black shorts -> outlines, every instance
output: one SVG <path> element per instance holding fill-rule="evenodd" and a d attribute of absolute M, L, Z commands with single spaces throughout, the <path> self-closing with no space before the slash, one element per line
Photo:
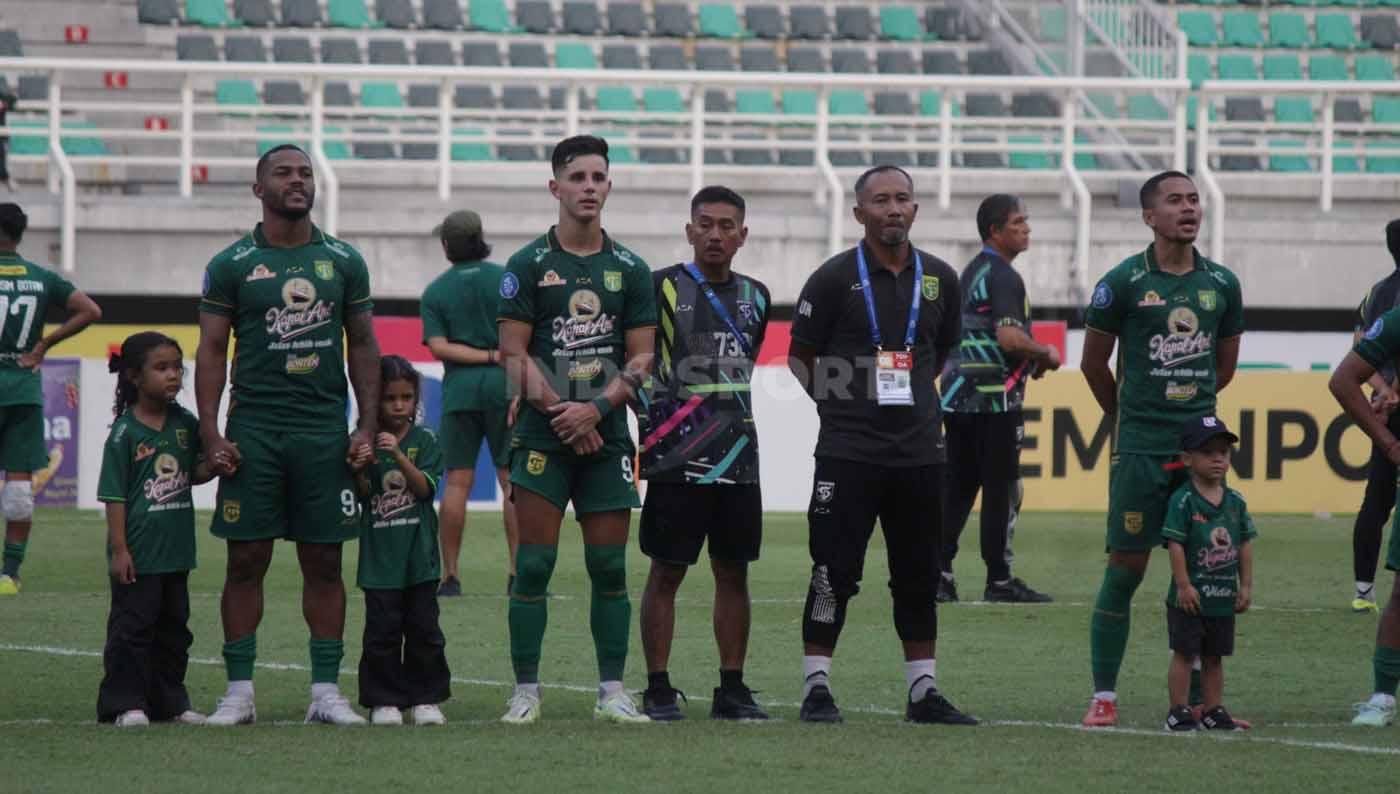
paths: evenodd
<path fill-rule="evenodd" d="M 752 562 L 759 558 L 762 533 L 762 501 L 760 485 L 696 485 L 681 483 L 649 482 L 641 517 L 640 547 L 643 553 L 657 561 L 679 565 L 694 565 L 698 560 L 700 551 L 708 536 L 710 558 L 728 562 Z"/>
<path fill-rule="evenodd" d="M 1020 456 L 1024 424 L 1021 410 L 998 413 L 946 413 L 944 420 L 948 462 L 963 478 L 974 473 L 982 484 L 1016 481 L 1020 476 Z"/>
<path fill-rule="evenodd" d="M 1167 607 L 1169 646 L 1172 651 L 1190 656 L 1224 657 L 1233 655 L 1235 627 L 1235 616 L 1213 616 L 1191 615 L 1175 607 Z"/>

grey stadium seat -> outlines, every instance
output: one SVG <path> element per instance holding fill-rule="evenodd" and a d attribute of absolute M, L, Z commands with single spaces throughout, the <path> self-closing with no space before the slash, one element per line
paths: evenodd
<path fill-rule="evenodd" d="M 1262 170 L 1261 158 L 1257 155 L 1243 154 L 1226 154 L 1220 156 L 1220 170 L 1227 171 L 1255 171 Z M 1220 141 L 1221 145 L 1234 146 L 1250 145 L 1255 142 L 1249 139 L 1233 138 L 1227 138 Z"/>
<path fill-rule="evenodd" d="M 393 38 L 391 39 L 371 39 L 368 43 L 368 49 L 369 63 L 384 65 L 408 65 L 410 61 L 404 38 Z"/>
<path fill-rule="evenodd" d="M 1343 98 L 1335 100 L 1334 107 L 1334 121 L 1338 123 L 1360 123 L 1365 121 L 1359 99 L 1349 98 Z"/>
<path fill-rule="evenodd" d="M 324 104 L 328 106 L 347 107 L 354 105 L 349 83 L 342 81 L 334 81 L 325 83 L 323 92 Z"/>
<path fill-rule="evenodd" d="M 639 147 L 638 157 L 641 162 L 649 164 L 680 164 L 687 161 L 686 151 L 677 146 L 648 146 L 644 145 Z M 641 138 L 646 139 L 658 139 L 673 140 L 668 133 L 642 133 Z"/>
<path fill-rule="evenodd" d="M 20 57 L 24 54 L 18 32 L 14 30 L 0 30 L 0 57 Z"/>
<path fill-rule="evenodd" d="M 657 3 L 654 8 L 654 35 L 668 37 L 687 37 L 694 33 L 692 20 L 689 8 L 685 4 L 669 3 Z"/>
<path fill-rule="evenodd" d="M 562 18 L 562 29 L 564 33 L 591 36 L 597 34 L 601 29 L 602 25 L 597 6 L 590 0 L 582 2 L 566 2 L 563 7 Z"/>
<path fill-rule="evenodd" d="M 874 94 L 874 111 L 876 115 L 915 115 L 917 111 L 909 93 L 900 91 L 882 91 Z"/>
<path fill-rule="evenodd" d="M 705 93 L 704 100 L 704 107 L 706 112 L 713 113 L 728 113 L 732 111 L 732 104 L 728 95 L 724 90 L 718 89 L 711 89 Z"/>
<path fill-rule="evenodd" d="M 734 148 L 731 153 L 731 160 L 735 165 L 750 166 L 770 166 L 775 164 L 776 159 L 772 148 L 762 148 L 746 149 Z M 733 137 L 737 140 L 748 140 L 761 141 L 765 139 L 764 135 L 753 133 L 736 133 Z"/>
<path fill-rule="evenodd" d="M 830 24 L 824 8 L 820 6 L 803 5 L 789 7 L 789 37 L 796 39 L 826 39 L 830 33 Z"/>
<path fill-rule="evenodd" d="M 320 43 L 320 54 L 322 63 L 339 64 L 362 64 L 362 60 L 357 40 L 349 38 L 323 38 Z"/>
<path fill-rule="evenodd" d="M 985 152 L 963 152 L 961 156 L 964 167 L 977 168 L 1002 168 L 1006 166 L 1003 153 Z M 964 141 L 970 143 L 993 143 L 996 139 L 986 136 L 967 136 Z"/>
<path fill-rule="evenodd" d="M 481 85 L 458 85 L 454 87 L 453 103 L 457 108 L 472 109 L 492 109 L 496 107 L 496 101 L 493 91 L 489 86 Z"/>
<path fill-rule="evenodd" d="M 499 67 L 503 65 L 500 48 L 495 41 L 478 42 L 470 41 L 462 44 L 462 60 L 464 66 L 493 67 Z"/>
<path fill-rule="evenodd" d="M 17 83 L 17 94 L 20 101 L 42 101 L 48 99 L 49 91 L 49 78 L 45 75 L 19 75 Z"/>
<path fill-rule="evenodd" d="M 545 102 L 536 86 L 508 85 L 503 88 L 502 97 L 502 107 L 509 110 L 526 110 L 537 111 L 546 109 Z"/>
<path fill-rule="evenodd" d="M 870 152 L 872 166 L 889 165 L 905 168 L 915 167 L 915 156 L 907 150 L 878 150 Z M 879 135 L 873 137 L 872 141 L 883 143 L 904 142 L 903 138 L 895 136 Z"/>
<path fill-rule="evenodd" d="M 970 93 L 965 96 L 964 110 L 967 116 L 996 117 L 1003 117 L 1007 115 L 1005 103 L 1000 95 L 984 93 Z"/>
<path fill-rule="evenodd" d="M 176 44 L 177 59 L 185 61 L 218 61 L 218 55 L 213 37 L 206 34 L 183 34 L 177 37 Z"/>
<path fill-rule="evenodd" d="M 713 148 L 707 148 L 704 152 L 704 161 L 706 165 L 729 165 L 729 153 L 725 150 Z"/>
<path fill-rule="evenodd" d="M 784 27 L 782 14 L 778 7 L 771 5 L 751 5 L 746 6 L 745 15 L 745 26 L 749 33 L 758 38 L 765 39 L 780 39 L 784 34 Z M 739 162 L 739 154 L 737 149 L 735 155 L 735 163 Z M 768 155 L 771 161 L 771 151 Z"/>
<path fill-rule="evenodd" d="M 740 63 L 742 71 L 778 72 L 778 63 L 775 51 L 771 46 L 741 47 L 740 56 Z"/>
<path fill-rule="evenodd" d="M 1234 122 L 1265 122 L 1265 114 L 1262 100 L 1257 97 L 1227 97 L 1225 101 L 1225 116 L 1227 121 Z"/>
<path fill-rule="evenodd" d="M 441 30 L 458 30 L 464 27 L 464 22 L 458 0 L 423 0 L 423 24 L 425 28 Z"/>
<path fill-rule="evenodd" d="M 282 0 L 281 7 L 281 24 L 285 27 L 315 27 L 323 21 L 318 0 Z"/>
<path fill-rule="evenodd" d="M 564 110 L 566 106 L 566 88 L 563 86 L 552 86 L 549 92 L 549 107 L 554 110 Z M 581 110 L 591 110 L 593 107 L 593 98 L 587 91 L 581 90 L 579 96 L 579 106 Z"/>
<path fill-rule="evenodd" d="M 358 159 L 397 159 L 393 143 L 382 141 L 354 141 L 352 145 L 354 156 Z M 359 133 L 388 133 L 387 128 L 357 128 L 353 131 Z"/>
<path fill-rule="evenodd" d="M 400 144 L 402 158 L 406 160 L 437 160 L 438 147 L 436 142 L 422 141 L 407 141 Z M 405 129 L 404 132 L 420 134 L 437 132 L 435 130 L 414 128 L 415 129 Z"/>
<path fill-rule="evenodd" d="M 264 87 L 264 102 L 269 105 L 302 106 L 307 105 L 307 99 L 300 83 L 296 81 L 279 80 L 281 81 L 268 81 Z"/>
<path fill-rule="evenodd" d="M 955 52 L 942 49 L 927 49 L 922 54 L 922 66 L 924 74 L 962 74 L 964 71 Z"/>
<path fill-rule="evenodd" d="M 379 21 L 389 28 L 398 29 L 410 29 L 417 26 L 417 20 L 412 6 L 409 0 L 375 0 L 375 14 Z"/>
<path fill-rule="evenodd" d="M 224 56 L 226 61 L 233 62 L 266 62 L 267 54 L 261 38 L 254 36 L 228 36 L 224 43 Z"/>
<path fill-rule="evenodd" d="M 179 12 L 175 0 L 138 0 L 138 19 L 140 23 L 147 24 L 168 25 L 179 21 Z"/>
<path fill-rule="evenodd" d="M 543 44 L 531 42 L 513 42 L 509 45 L 508 54 L 508 59 L 511 66 L 515 67 L 538 68 L 547 68 L 549 64 L 548 56 Z"/>
<path fill-rule="evenodd" d="M 627 69 L 638 70 L 643 68 L 640 51 L 636 45 L 628 44 L 613 44 L 602 47 L 602 67 L 606 69 Z"/>
<path fill-rule="evenodd" d="M 250 27 L 265 27 L 274 25 L 276 21 L 269 0 L 234 0 L 234 17 Z"/>
<path fill-rule="evenodd" d="M 690 69 L 682 47 L 677 45 L 653 45 L 649 51 L 649 69 L 656 70 L 681 71 Z"/>
<path fill-rule="evenodd" d="M 697 47 L 695 53 L 695 64 L 697 69 L 709 71 L 732 71 L 735 67 L 730 48 L 726 46 L 708 46 L 704 47 Z"/>
<path fill-rule="evenodd" d="M 835 14 L 835 37 L 840 39 L 861 40 L 868 40 L 874 37 L 874 24 L 870 8 L 857 6 L 836 7 Z"/>
<path fill-rule="evenodd" d="M 832 71 L 838 73 L 868 73 L 872 72 L 872 66 L 867 52 L 861 49 L 834 49 L 831 53 L 831 59 Z"/>
<path fill-rule="evenodd" d="M 821 50 L 811 47 L 796 47 L 789 49 L 787 60 L 787 72 L 819 73 L 828 71 Z"/>
<path fill-rule="evenodd" d="M 987 49 L 968 52 L 968 71 L 970 75 L 1008 75 L 1012 74 L 1011 66 L 1000 51 Z"/>
<path fill-rule="evenodd" d="M 619 35 L 631 37 L 640 37 L 646 35 L 647 29 L 645 13 L 640 3 L 632 2 L 609 2 L 607 15 L 608 21 L 608 33 L 612 35 Z"/>
<path fill-rule="evenodd" d="M 273 40 L 273 58 L 276 63 L 314 63 L 314 57 L 309 39 L 302 37 L 281 37 Z"/>
<path fill-rule="evenodd" d="M 541 159 L 540 148 L 533 144 L 503 144 L 497 144 L 497 151 L 500 159 L 508 161 L 537 161 Z M 506 136 L 528 136 L 529 132 L 522 130 L 501 130 L 499 134 Z"/>
<path fill-rule="evenodd" d="M 1117 56 L 1110 52 L 1090 52 L 1085 54 L 1085 75 L 1092 77 L 1118 77 L 1123 75 L 1122 65 Z"/>
<path fill-rule="evenodd" d="M 877 55 L 877 72 L 884 74 L 913 74 L 917 72 L 917 68 L 912 53 L 906 50 L 880 50 Z"/>
<path fill-rule="evenodd" d="M 407 106 L 418 108 L 436 107 L 438 102 L 438 86 L 434 84 L 410 84 L 407 90 Z"/>
<path fill-rule="evenodd" d="M 528 33 L 547 34 L 554 31 L 554 17 L 550 4 L 545 0 L 520 0 L 516 5 L 516 24 Z"/>
<path fill-rule="evenodd" d="M 1012 115 L 1018 117 L 1054 117 L 1060 115 L 1060 106 L 1058 101 L 1047 93 L 1015 93 L 1012 98 L 1011 111 Z"/>
<path fill-rule="evenodd" d="M 422 39 L 415 43 L 414 61 L 419 65 L 447 66 L 456 65 L 456 59 L 450 42 L 443 40 L 430 40 Z"/>
<path fill-rule="evenodd" d="M 1394 49 L 1400 42 L 1400 27 L 1394 14 L 1368 14 L 1361 17 L 1360 30 L 1360 37 L 1362 41 L 1369 42 L 1373 47 L 1384 50 Z"/>

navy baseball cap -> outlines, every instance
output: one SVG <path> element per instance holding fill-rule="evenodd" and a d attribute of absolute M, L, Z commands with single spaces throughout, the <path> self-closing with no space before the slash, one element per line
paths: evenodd
<path fill-rule="evenodd" d="M 1212 414 L 1189 421 L 1183 426 L 1181 437 L 1181 448 L 1188 451 L 1202 448 L 1211 440 L 1218 437 L 1226 437 L 1232 445 L 1239 442 L 1239 437 L 1230 431 L 1222 420 Z"/>

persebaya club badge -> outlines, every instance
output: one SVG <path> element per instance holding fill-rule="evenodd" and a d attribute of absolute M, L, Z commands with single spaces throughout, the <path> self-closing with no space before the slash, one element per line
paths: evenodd
<path fill-rule="evenodd" d="M 328 260 L 316 260 L 314 263 L 314 272 L 320 279 L 328 281 L 333 279 L 334 275 L 334 270 L 333 263 Z"/>
<path fill-rule="evenodd" d="M 604 271 L 604 285 L 605 289 L 611 292 L 619 292 L 623 289 L 622 273 L 619 271 Z"/>
<path fill-rule="evenodd" d="M 924 299 L 930 301 L 937 301 L 940 291 L 939 277 L 925 275 L 922 280 L 921 291 Z"/>
<path fill-rule="evenodd" d="M 1203 290 L 1198 292 L 1198 298 L 1201 309 L 1205 311 L 1215 311 L 1217 304 L 1217 293 L 1213 290 Z"/>
<path fill-rule="evenodd" d="M 224 499 L 222 506 L 223 520 L 227 523 L 237 523 L 241 515 L 241 506 L 239 501 Z"/>
<path fill-rule="evenodd" d="M 547 458 L 541 453 L 534 451 L 529 451 L 527 459 L 527 473 L 537 476 L 544 472 Z"/>

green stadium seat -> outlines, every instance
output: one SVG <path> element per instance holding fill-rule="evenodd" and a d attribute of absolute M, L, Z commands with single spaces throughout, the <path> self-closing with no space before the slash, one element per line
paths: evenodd
<path fill-rule="evenodd" d="M 686 104 L 679 90 L 673 87 L 649 87 L 644 89 L 643 96 L 643 106 L 648 113 L 683 113 L 687 111 Z"/>
<path fill-rule="evenodd" d="M 1137 94 L 1128 96 L 1127 107 L 1127 118 L 1142 121 L 1165 121 L 1170 119 L 1170 115 L 1167 109 L 1153 95 L 1143 94 Z"/>
<path fill-rule="evenodd" d="M 1307 20 L 1303 15 L 1295 12 L 1272 12 L 1269 17 L 1269 47 L 1296 49 L 1307 47 L 1309 41 Z"/>
<path fill-rule="evenodd" d="M 564 41 L 557 44 L 555 52 L 556 62 L 556 67 L 562 69 L 594 69 L 598 68 L 595 54 L 591 45 L 584 42 L 576 42 Z"/>
<path fill-rule="evenodd" d="M 596 94 L 596 103 L 598 111 L 611 112 L 635 112 L 639 109 L 636 96 L 631 88 L 616 86 L 604 86 L 598 88 Z"/>
<path fill-rule="evenodd" d="M 1302 124 L 1312 124 L 1315 120 L 1315 114 L 1311 100 L 1307 97 L 1289 97 L 1277 97 L 1274 102 L 1274 120 L 1279 123 Z"/>
<path fill-rule="evenodd" d="M 1352 140 L 1334 140 L 1333 173 L 1341 173 L 1352 174 L 1361 172 L 1360 160 L 1355 154 L 1338 154 L 1337 151 L 1354 151 L 1357 147 Z"/>
<path fill-rule="evenodd" d="M 816 115 L 818 106 L 818 93 L 812 90 L 800 89 L 791 89 L 782 92 L 782 114 L 787 115 Z"/>
<path fill-rule="evenodd" d="M 830 114 L 836 116 L 863 116 L 869 114 L 869 107 L 865 92 L 861 90 L 832 90 L 829 96 L 828 107 Z"/>
<path fill-rule="evenodd" d="M 1253 11 L 1245 12 L 1228 12 L 1224 14 L 1222 25 L 1223 33 L 1222 44 L 1226 46 L 1245 47 L 1259 47 L 1263 45 L 1264 39 L 1258 15 Z"/>
<path fill-rule="evenodd" d="M 1378 96 L 1372 100 L 1372 117 L 1374 122 L 1380 124 L 1400 124 L 1400 98 L 1394 97 Z"/>
<path fill-rule="evenodd" d="M 701 36 L 705 37 L 733 39 L 742 37 L 746 34 L 740 24 L 737 11 L 733 5 L 728 3 L 704 3 L 699 6 L 698 19 Z"/>
<path fill-rule="evenodd" d="M 1008 161 L 1010 168 L 1024 170 L 1048 170 L 1056 167 L 1057 156 L 1044 151 L 1020 151 L 1011 149 Z M 1034 135 L 1008 135 L 1007 140 L 1009 145 L 1023 144 L 1042 145 L 1046 142 L 1044 138 Z"/>
<path fill-rule="evenodd" d="M 1212 47 L 1217 45 L 1219 41 L 1217 34 L 1214 13 L 1206 11 L 1184 11 L 1178 11 L 1178 25 L 1187 37 L 1189 44 L 1194 47 Z"/>
<path fill-rule="evenodd" d="M 238 79 L 218 80 L 215 87 L 215 100 L 217 105 L 259 105 L 260 101 L 257 89 L 252 81 Z"/>
<path fill-rule="evenodd" d="M 1375 54 L 1362 54 L 1355 58 L 1356 79 L 1360 81 L 1390 81 L 1395 79 L 1393 64 L 1387 56 Z"/>
<path fill-rule="evenodd" d="M 899 41 L 917 41 L 925 38 L 925 34 L 919 22 L 917 11 L 911 6 L 882 6 L 880 10 L 880 23 L 881 37 L 886 40 Z M 934 38 L 933 34 L 929 33 L 929 38 Z"/>
<path fill-rule="evenodd" d="M 1187 128 L 1193 130 L 1197 128 L 1197 118 L 1200 99 L 1198 94 L 1190 94 L 1187 99 Z M 1208 118 L 1211 123 L 1215 122 L 1217 118 L 1216 108 L 1214 104 L 1208 104 Z"/>
<path fill-rule="evenodd" d="M 1165 61 L 1162 53 L 1148 52 L 1140 52 L 1135 50 L 1128 53 L 1129 62 L 1144 76 L 1150 78 L 1175 78 L 1175 73 L 1167 74 L 1165 67 Z"/>
<path fill-rule="evenodd" d="M 185 16 L 186 22 L 207 27 L 242 27 L 243 23 L 230 17 L 224 0 L 186 0 L 185 7 Z"/>
<path fill-rule="evenodd" d="M 259 125 L 256 129 L 259 136 L 256 143 L 258 156 L 262 156 L 275 147 L 284 144 L 293 144 L 306 149 L 309 145 L 308 138 L 292 136 L 293 127 L 289 125 Z"/>
<path fill-rule="evenodd" d="M 1199 53 L 1189 53 L 1188 58 L 1187 71 L 1189 79 L 1193 88 L 1199 88 L 1202 82 L 1212 78 L 1212 68 L 1209 56 Z"/>
<path fill-rule="evenodd" d="M 328 0 L 327 9 L 327 21 L 329 26 L 358 29 L 382 27 L 382 23 L 370 19 L 369 13 L 365 0 Z"/>
<path fill-rule="evenodd" d="M 482 137 L 485 133 L 478 129 L 453 129 L 454 139 L 450 146 L 450 156 L 453 161 L 468 162 L 490 161 L 494 159 L 491 145 L 486 143 L 471 142 L 459 140 L 463 137 Z"/>
<path fill-rule="evenodd" d="M 737 113 L 744 114 L 775 114 L 779 112 L 773 93 L 767 89 L 738 89 L 735 93 L 735 108 Z"/>
<path fill-rule="evenodd" d="M 1315 54 L 1309 60 L 1308 78 L 1312 80 L 1347 81 L 1350 77 L 1345 59 L 1335 54 Z"/>
<path fill-rule="evenodd" d="M 1316 40 L 1314 45 L 1319 48 L 1341 49 L 1346 50 L 1361 48 L 1355 27 L 1349 15 L 1342 13 L 1320 13 L 1314 18 Z"/>
<path fill-rule="evenodd" d="M 404 100 L 397 83 L 389 82 L 366 82 L 361 84 L 360 91 L 360 106 L 368 108 L 399 108 L 404 107 Z"/>
<path fill-rule="evenodd" d="M 511 20 L 511 16 L 506 7 L 504 0 L 470 0 L 469 8 L 470 24 L 473 29 L 497 33 L 509 33 L 520 32 Z"/>
<path fill-rule="evenodd" d="M 1290 52 L 1283 54 L 1270 54 L 1263 56 L 1263 75 L 1265 80 L 1303 80 L 1302 66 L 1298 57 Z"/>
<path fill-rule="evenodd" d="M 1085 96 L 1091 106 L 1098 111 L 1101 117 L 1105 119 L 1116 119 L 1120 117 L 1117 98 L 1114 94 L 1106 93 L 1090 93 Z"/>
<path fill-rule="evenodd" d="M 1258 80 L 1259 78 L 1254 58 L 1248 55 L 1234 54 L 1220 55 L 1217 62 L 1220 80 Z"/>
<path fill-rule="evenodd" d="M 1298 154 L 1274 153 L 1304 148 L 1305 142 L 1296 140 L 1270 140 L 1269 145 L 1268 170 L 1275 172 L 1295 173 L 1311 171 L 1311 165 L 1309 159 L 1306 155 Z"/>
<path fill-rule="evenodd" d="M 1101 167 L 1098 156 L 1092 153 L 1076 151 L 1073 159 L 1074 167 L 1078 170 L 1097 170 Z M 1075 139 L 1076 144 L 1091 144 L 1093 141 L 1089 136 L 1082 134 L 1076 134 Z"/>
<path fill-rule="evenodd" d="M 1040 28 L 1040 37 L 1041 41 L 1057 43 L 1067 41 L 1067 23 L 1065 7 L 1057 5 L 1042 5 L 1039 16 Z"/>
<path fill-rule="evenodd" d="M 941 92 L 936 90 L 924 90 L 919 94 L 920 115 L 938 117 L 941 112 Z M 962 115 L 960 105 L 955 96 L 951 102 L 951 115 L 958 118 Z"/>
<path fill-rule="evenodd" d="M 9 144 L 10 155 L 46 155 L 48 151 L 47 123 L 40 121 L 18 120 L 7 120 L 7 126 L 14 128 L 31 128 L 35 130 L 35 134 L 27 135 L 11 133 Z"/>
<path fill-rule="evenodd" d="M 1315 0 L 1277 0 L 1272 4 L 1283 5 L 1287 5 L 1309 7 L 1316 5 Z"/>
<path fill-rule="evenodd" d="M 66 153 L 73 156 L 85 156 L 104 155 L 108 153 L 106 146 L 99 138 L 79 135 L 63 135 L 60 139 L 61 145 Z M 62 123 L 62 130 L 91 130 L 96 129 L 95 123 L 88 121 L 71 121 Z"/>
<path fill-rule="evenodd" d="M 636 151 L 632 146 L 625 144 L 609 144 L 609 165 L 628 164 L 634 164 L 638 162 Z M 604 133 L 603 137 L 610 140 L 614 136 L 619 136 L 622 134 L 614 132 L 610 135 Z"/>
<path fill-rule="evenodd" d="M 1374 155 L 1370 152 L 1386 150 L 1400 150 L 1400 140 L 1385 140 L 1371 141 L 1366 144 L 1366 155 L 1365 172 L 1370 173 L 1376 173 L 1395 174 L 1400 173 L 1400 156 L 1383 156 L 1378 154 Z"/>
<path fill-rule="evenodd" d="M 1125 28 L 1122 17 L 1119 13 L 1117 8 L 1110 8 L 1101 7 L 1096 9 L 1090 9 L 1089 18 L 1095 22 L 1115 41 L 1121 41 Z M 1100 43 L 1097 34 L 1091 33 L 1086 37 L 1091 44 Z M 1211 35 L 1214 36 L 1214 21 L 1212 16 L 1210 23 Z"/>

